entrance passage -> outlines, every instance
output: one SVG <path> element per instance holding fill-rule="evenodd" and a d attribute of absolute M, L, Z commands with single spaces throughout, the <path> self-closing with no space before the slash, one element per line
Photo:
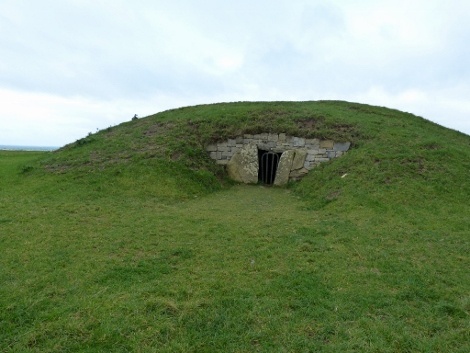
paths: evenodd
<path fill-rule="evenodd" d="M 258 180 L 263 183 L 271 186 L 274 182 L 279 162 L 281 153 L 276 153 L 268 151 L 258 150 L 259 162 L 259 169 Z"/>

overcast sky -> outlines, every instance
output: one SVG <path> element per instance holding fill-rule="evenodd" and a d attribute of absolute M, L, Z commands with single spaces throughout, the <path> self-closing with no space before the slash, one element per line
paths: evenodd
<path fill-rule="evenodd" d="M 0 0 L 0 144 L 60 146 L 103 128 L 130 120 L 135 113 L 142 117 L 167 109 L 190 105 L 234 101 L 338 99 L 390 107 L 413 113 L 448 127 L 470 134 L 470 0 L 323 0 L 240 0 L 231 2 L 219 0 L 41 0 Z"/>

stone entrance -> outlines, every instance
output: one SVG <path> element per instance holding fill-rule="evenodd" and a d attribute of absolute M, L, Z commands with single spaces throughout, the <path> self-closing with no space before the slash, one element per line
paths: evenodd
<path fill-rule="evenodd" d="M 274 183 L 279 163 L 282 153 L 277 153 L 270 151 L 258 150 L 259 170 L 258 177 L 258 181 L 264 184 L 271 185 Z"/>
<path fill-rule="evenodd" d="M 351 142 L 335 142 L 331 140 L 310 139 L 286 135 L 285 133 L 273 134 L 264 133 L 255 135 L 248 134 L 207 146 L 206 149 L 217 164 L 225 165 L 230 178 L 236 181 L 246 183 L 256 183 L 260 182 L 271 185 L 283 185 L 292 180 L 299 180 L 319 164 L 341 156 L 349 150 Z"/>

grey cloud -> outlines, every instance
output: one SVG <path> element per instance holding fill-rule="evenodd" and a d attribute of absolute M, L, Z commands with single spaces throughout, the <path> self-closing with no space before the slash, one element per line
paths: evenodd
<path fill-rule="evenodd" d="M 83 97 L 91 102 L 102 102 L 132 106 L 160 97 L 177 104 L 209 103 L 224 100 L 317 99 L 357 97 L 367 97 L 364 92 L 373 92 L 376 87 L 381 87 L 386 94 L 378 94 L 381 105 L 396 104 L 407 90 L 418 90 L 431 100 L 440 91 L 441 107 L 447 97 L 456 97 L 454 87 L 469 88 L 470 27 L 466 18 L 470 5 L 463 8 L 448 3 L 439 6 L 422 1 L 421 6 L 429 16 L 408 16 L 402 12 L 396 21 L 373 22 L 361 17 L 362 9 L 382 6 L 370 0 L 352 5 L 344 1 L 249 1 L 225 2 L 210 0 L 196 2 L 187 0 L 161 1 L 142 0 L 130 3 L 123 0 L 107 1 L 59 1 L 45 0 L 40 2 L 0 2 L 0 88 L 15 91 L 45 93 L 62 98 Z M 406 35 L 407 26 L 417 19 L 430 22 L 420 24 L 410 41 Z M 464 95 L 458 95 L 459 110 L 458 115 L 462 121 L 468 109 Z M 437 18 L 441 24 L 434 39 L 425 30 L 432 28 Z M 391 10 L 400 4 L 386 0 L 382 4 Z M 376 23 L 370 28 L 353 28 L 365 24 Z M 421 34 L 428 41 L 423 44 L 419 41 Z M 423 101 L 416 101 L 415 107 L 423 106 Z M 442 111 L 449 111 L 447 104 Z M 405 107 L 412 110 L 411 103 Z"/>

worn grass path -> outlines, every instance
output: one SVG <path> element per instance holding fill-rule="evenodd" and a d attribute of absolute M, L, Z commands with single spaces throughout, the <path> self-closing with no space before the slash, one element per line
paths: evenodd
<path fill-rule="evenodd" d="M 440 230 L 440 224 L 424 219 L 418 222 L 389 212 L 382 216 L 367 217 L 367 207 L 337 213 L 338 206 L 313 211 L 290 190 L 255 186 L 238 186 L 183 202 L 164 204 L 150 195 L 95 192 L 97 185 L 54 176 L 21 176 L 18 172 L 32 155 L 5 155 L 1 157 L 0 206 L 0 351 L 7 352 L 318 352 L 468 352 L 470 303 L 466 230 L 460 228 Z"/>

